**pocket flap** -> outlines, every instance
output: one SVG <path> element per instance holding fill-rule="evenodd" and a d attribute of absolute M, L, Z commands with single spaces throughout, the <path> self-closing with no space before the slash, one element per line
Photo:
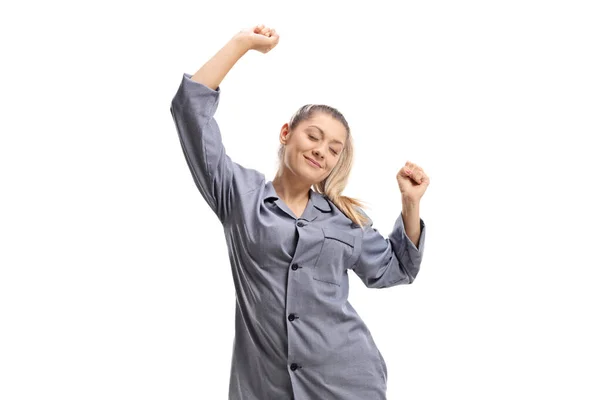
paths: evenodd
<path fill-rule="evenodd" d="M 339 229 L 335 228 L 327 227 L 323 227 L 324 237 L 337 240 L 346 244 L 354 248 L 354 243 L 355 237 L 351 234 Z"/>

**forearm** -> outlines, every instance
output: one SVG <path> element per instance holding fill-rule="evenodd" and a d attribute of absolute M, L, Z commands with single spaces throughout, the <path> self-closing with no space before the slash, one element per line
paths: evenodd
<path fill-rule="evenodd" d="M 408 200 L 404 199 L 402 201 L 402 216 L 406 233 L 414 245 L 418 247 L 421 231 L 420 224 L 419 203 L 414 203 Z"/>
<path fill-rule="evenodd" d="M 214 90 L 219 86 L 224 78 L 235 64 L 250 48 L 247 40 L 243 37 L 236 35 L 209 60 L 190 78 Z"/>

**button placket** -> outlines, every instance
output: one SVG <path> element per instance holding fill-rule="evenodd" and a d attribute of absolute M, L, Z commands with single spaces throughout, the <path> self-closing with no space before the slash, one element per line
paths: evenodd
<path fill-rule="evenodd" d="M 296 363 L 292 363 L 290 366 L 291 371 L 295 371 L 301 368 L 302 368 L 302 366 Z M 294 313 L 290 313 L 287 319 L 291 322 L 300 318 Z M 303 227 L 307 225 L 307 223 L 299 220 L 295 224 L 299 227 Z M 296 263 L 292 263 L 291 269 L 295 271 L 299 268 L 303 268 Z"/>

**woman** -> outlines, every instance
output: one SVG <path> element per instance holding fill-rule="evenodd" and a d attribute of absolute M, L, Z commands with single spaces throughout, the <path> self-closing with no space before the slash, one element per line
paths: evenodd
<path fill-rule="evenodd" d="M 387 375 L 386 365 L 368 329 L 348 301 L 348 270 L 353 270 L 368 287 L 379 288 L 412 283 L 418 273 L 423 253 L 425 226 L 419 215 L 419 202 L 430 180 L 419 166 L 409 162 L 398 172 L 397 179 L 402 196 L 403 208 L 388 239 L 382 238 L 356 200 L 340 195 L 346 184 L 352 161 L 353 148 L 348 123 L 336 109 L 321 105 L 304 106 L 280 129 L 280 167 L 273 181 L 266 181 L 264 174 L 233 162 L 226 153 L 219 128 L 214 118 L 220 95 L 220 83 L 236 62 L 251 49 L 266 53 L 277 45 L 279 37 L 274 29 L 259 25 L 238 33 L 192 76 L 186 72 L 170 106 L 187 163 L 200 193 L 223 224 L 236 293 L 235 334 L 228 399 L 252 400 L 385 399 Z"/>

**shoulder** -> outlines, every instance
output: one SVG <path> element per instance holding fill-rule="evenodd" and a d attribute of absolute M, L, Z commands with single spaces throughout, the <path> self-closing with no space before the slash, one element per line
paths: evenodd
<path fill-rule="evenodd" d="M 358 206 L 353 206 L 354 210 L 358 213 L 365 217 L 367 221 L 363 226 L 363 229 L 367 227 L 371 227 L 373 225 L 373 221 L 372 220 L 369 216 L 364 209 Z"/>

